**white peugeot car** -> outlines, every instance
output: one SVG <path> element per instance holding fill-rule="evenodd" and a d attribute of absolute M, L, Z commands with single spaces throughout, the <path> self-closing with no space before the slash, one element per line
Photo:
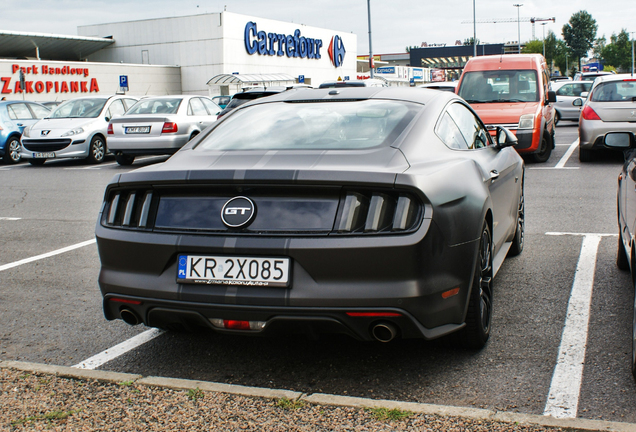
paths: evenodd
<path fill-rule="evenodd" d="M 138 99 L 128 96 L 97 96 L 76 98 L 65 102 L 56 108 L 49 117 L 43 119 L 25 129 L 22 136 L 20 153 L 23 158 L 33 165 L 42 165 L 47 159 L 60 158 L 83 158 L 92 163 L 101 163 L 108 151 L 106 139 L 108 123 L 112 118 L 123 115 L 130 107 L 136 103 Z"/>

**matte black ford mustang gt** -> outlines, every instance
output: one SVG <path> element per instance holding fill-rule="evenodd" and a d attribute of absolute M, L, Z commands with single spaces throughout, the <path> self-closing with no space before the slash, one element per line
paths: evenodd
<path fill-rule="evenodd" d="M 462 99 L 451 93 L 417 89 L 345 88 L 293 90 L 246 104 L 198 136 L 165 163 L 118 175 L 109 183 L 96 229 L 101 265 L 99 280 L 106 318 L 162 328 L 201 327 L 237 334 L 266 334 L 278 331 L 342 332 L 362 340 L 388 341 L 396 337 L 430 339 L 461 330 L 469 347 L 483 347 L 490 334 L 493 298 L 492 281 L 505 256 L 522 252 L 524 235 L 523 161 L 512 148 L 515 136 L 501 128 L 494 143 L 481 121 Z"/>

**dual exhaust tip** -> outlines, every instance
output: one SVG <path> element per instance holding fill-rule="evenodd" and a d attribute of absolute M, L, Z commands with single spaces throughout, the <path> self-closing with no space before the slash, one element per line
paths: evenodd
<path fill-rule="evenodd" d="M 393 340 L 398 335 L 398 331 L 395 325 L 387 322 L 382 322 L 374 325 L 371 330 L 372 335 L 378 342 L 387 343 Z M 120 311 L 120 318 L 126 323 L 132 326 L 138 325 L 141 321 L 138 315 L 133 310 L 125 308 Z"/>
<path fill-rule="evenodd" d="M 386 322 L 381 322 L 373 326 L 371 330 L 372 335 L 376 340 L 380 342 L 387 343 L 393 340 L 398 334 L 396 326 L 390 323 Z"/>

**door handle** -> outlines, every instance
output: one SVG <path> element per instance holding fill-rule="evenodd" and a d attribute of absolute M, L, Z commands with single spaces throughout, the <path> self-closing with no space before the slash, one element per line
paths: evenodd
<path fill-rule="evenodd" d="M 17 126 L 22 127 L 20 126 L 24 126 L 25 125 L 21 123 L 17 123 Z"/>
<path fill-rule="evenodd" d="M 490 178 L 491 182 L 494 182 L 499 176 L 499 172 L 496 170 L 492 170 L 490 173 Z"/>

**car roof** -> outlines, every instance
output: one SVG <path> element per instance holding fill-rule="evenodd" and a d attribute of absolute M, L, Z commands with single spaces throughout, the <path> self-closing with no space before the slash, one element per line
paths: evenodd
<path fill-rule="evenodd" d="M 441 92 L 437 90 L 429 89 L 420 89 L 417 91 L 408 87 L 343 87 L 336 89 L 292 89 L 264 99 L 257 99 L 249 104 L 267 103 L 279 101 L 288 102 L 311 102 L 344 101 L 376 99 L 399 100 L 424 104 L 428 103 L 435 99 L 442 98 L 452 99 L 453 97 L 460 99 L 454 93 L 448 92 Z"/>
<path fill-rule="evenodd" d="M 497 55 L 491 55 L 472 57 L 468 62 L 464 70 L 469 72 L 473 70 L 495 70 L 499 69 L 506 70 L 522 68 L 532 68 L 540 66 L 544 61 L 541 54 L 499 54 Z"/>
<path fill-rule="evenodd" d="M 625 74 L 606 74 L 598 76 L 595 81 L 595 85 L 597 85 L 602 82 L 615 81 L 636 81 L 636 76 L 632 76 L 631 74 L 627 73 Z"/>

